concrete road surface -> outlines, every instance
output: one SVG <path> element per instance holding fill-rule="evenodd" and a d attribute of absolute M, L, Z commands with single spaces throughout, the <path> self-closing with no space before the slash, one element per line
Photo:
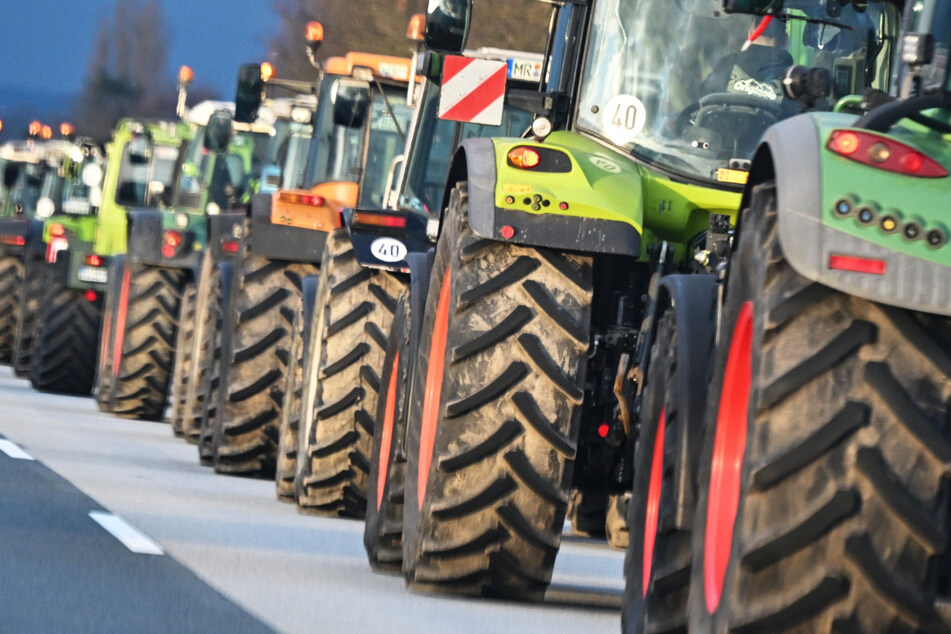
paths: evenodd
<path fill-rule="evenodd" d="M 99 413 L 92 399 L 39 394 L 5 368 L 0 368 L 0 631 L 75 632 L 361 632 L 536 633 L 618 632 L 623 553 L 594 542 L 565 537 L 556 565 L 550 601 L 539 605 L 420 596 L 407 592 L 401 577 L 373 574 L 366 563 L 361 522 L 301 516 L 293 506 L 277 502 L 272 482 L 220 476 L 198 465 L 196 448 L 174 437 L 166 424 L 124 420 Z"/>

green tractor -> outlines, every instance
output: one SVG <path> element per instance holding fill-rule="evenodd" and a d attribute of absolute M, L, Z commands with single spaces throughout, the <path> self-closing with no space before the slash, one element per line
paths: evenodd
<path fill-rule="evenodd" d="M 199 443 L 203 421 L 215 420 L 215 402 L 208 402 L 208 394 L 217 388 L 209 383 L 220 325 L 221 269 L 223 263 L 227 269 L 239 251 L 248 214 L 248 205 L 233 208 L 221 208 L 219 213 L 207 215 L 207 247 L 202 257 L 195 290 L 195 301 L 182 304 L 180 323 L 192 325 L 180 330 L 180 342 L 176 349 L 177 357 L 173 392 L 171 420 L 173 427 L 180 427 L 183 437 L 190 443 Z M 274 116 L 273 130 L 258 177 L 259 183 L 255 194 L 272 194 L 280 188 L 295 188 L 301 179 L 312 134 L 311 120 L 317 101 L 306 95 L 290 99 L 266 99 L 258 115 L 265 111 Z"/>
<path fill-rule="evenodd" d="M 194 135 L 181 149 L 173 182 L 160 208 L 137 208 L 129 211 L 128 254 L 113 262 L 112 271 L 116 283 L 107 296 L 110 330 L 104 350 L 109 350 L 103 363 L 111 364 L 112 373 L 100 372 L 99 399 L 103 408 L 122 416 L 152 420 L 163 419 L 171 386 L 175 400 L 183 390 L 173 380 L 176 361 L 183 361 L 180 339 L 187 349 L 194 319 L 187 319 L 179 329 L 180 309 L 190 314 L 195 303 L 199 264 L 207 245 L 206 217 L 247 202 L 256 188 L 263 152 L 272 129 L 270 122 L 234 124 L 230 104 L 218 102 L 202 102 L 191 109 L 184 119 L 194 128 Z M 174 411 L 171 420 L 174 432 L 181 433 L 180 419 Z M 120 322 L 118 315 L 130 315 Z"/>
<path fill-rule="evenodd" d="M 572 488 L 584 495 L 621 496 L 646 468 L 633 454 L 643 428 L 640 404 L 652 341 L 659 340 L 658 309 L 669 304 L 700 315 L 716 297 L 716 281 L 759 137 L 771 124 L 873 86 L 887 90 L 900 20 L 900 2 L 795 1 L 774 28 L 761 30 L 756 18 L 724 13 L 720 0 L 593 0 L 555 4 L 545 79 L 536 95 L 531 138 L 465 140 L 451 163 L 419 328 L 409 334 L 407 417 L 402 446 L 407 459 L 403 500 L 403 570 L 411 589 L 539 600 L 548 587 Z M 451 54 L 462 49 L 471 16 L 471 2 L 431 2 L 426 37 L 428 47 Z M 696 438 L 684 433 L 678 450 L 691 451 Z M 669 283 L 662 278 L 675 271 L 692 274 Z M 832 38 L 836 28 L 850 37 Z"/>
<path fill-rule="evenodd" d="M 0 279 L 0 362 L 16 365 L 16 345 L 24 269 L 27 260 L 42 261 L 43 247 L 40 237 L 42 230 L 42 218 L 37 218 L 37 206 L 44 192 L 48 194 L 55 189 L 59 179 L 58 168 L 62 156 L 61 151 L 47 157 L 48 144 L 33 139 L 20 142 L 7 143 L 0 147 L 0 160 L 2 164 L 2 183 L 0 189 Z M 26 376 L 25 368 L 21 367 L 18 376 Z M 49 207 L 43 202 L 44 211 Z"/>
<path fill-rule="evenodd" d="M 107 147 L 105 166 L 99 151 L 90 144 L 80 144 L 64 166 L 66 175 L 57 205 L 51 204 L 52 215 L 45 214 L 42 231 L 46 262 L 32 274 L 29 265 L 25 271 L 24 291 L 32 284 L 36 289 L 28 294 L 39 301 L 32 328 L 27 329 L 33 341 L 20 356 L 27 359 L 32 383 L 37 389 L 89 394 L 96 375 L 102 317 L 102 295 L 107 286 L 110 261 L 126 251 L 126 217 L 128 209 L 137 206 L 157 206 L 161 201 L 161 192 L 170 185 L 179 146 L 189 133 L 187 127 L 165 122 L 145 122 L 126 119 L 119 122 Z"/>
<path fill-rule="evenodd" d="M 948 427 L 951 382 L 948 223 L 940 204 L 949 199 L 951 95 L 947 62 L 951 33 L 951 4 L 945 0 L 907 2 L 901 37 L 889 28 L 891 91 L 838 102 L 835 112 L 812 112 L 770 126 L 754 152 L 736 231 L 729 244 L 721 288 L 695 316 L 675 304 L 663 312 L 649 370 L 638 453 L 651 464 L 633 490 L 646 512 L 632 514 L 632 531 L 642 526 L 627 560 L 626 632 L 650 631 L 676 623 L 698 632 L 758 631 L 835 632 L 951 632 L 951 431 Z M 841 1 L 809 16 L 819 22 L 818 39 L 830 48 L 871 21 L 899 22 L 897 5 Z M 795 24 L 801 2 L 726 1 L 726 11 L 758 14 L 760 22 Z M 682 359 L 699 360 L 712 380 L 689 386 Z M 679 451 L 686 430 L 694 440 L 691 451 Z M 840 68 L 830 75 L 833 92 Z"/>

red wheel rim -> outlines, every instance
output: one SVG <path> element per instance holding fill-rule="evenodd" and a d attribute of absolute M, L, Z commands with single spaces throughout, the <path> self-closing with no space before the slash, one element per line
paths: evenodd
<path fill-rule="evenodd" d="M 418 466 L 418 508 L 422 510 L 434 448 L 434 444 L 440 406 L 448 328 L 450 289 L 450 269 L 447 268 L 444 275 L 438 302 L 431 344 L 426 378 Z"/>
<path fill-rule="evenodd" d="M 104 311 L 98 358 L 97 363 L 99 371 L 99 376 L 104 378 L 107 367 L 108 344 L 111 333 L 111 323 L 112 315 L 110 310 L 108 310 L 108 304 L 104 302 L 106 310 Z"/>
<path fill-rule="evenodd" d="M 659 510 L 662 488 L 663 464 L 663 452 L 665 440 L 665 428 L 666 408 L 664 405 L 661 410 L 656 431 L 651 466 L 646 511 L 643 558 L 642 596 L 646 597 L 648 590 L 652 569 L 652 560 L 658 525 Z"/>
<path fill-rule="evenodd" d="M 747 300 L 741 308 L 734 329 L 725 370 L 719 406 L 713 452 L 705 533 L 704 566 L 705 597 L 707 610 L 711 615 L 715 612 L 721 599 L 724 579 L 731 552 L 733 530 L 738 508 L 742 465 L 745 449 L 751 376 L 751 359 L 753 328 L 753 303 Z"/>
<path fill-rule="evenodd" d="M 377 488 L 377 510 L 381 508 L 385 485 L 387 477 L 395 414 L 398 371 L 399 365 L 399 352 L 394 357 L 392 370 L 389 379 L 386 395 L 387 400 L 384 418 L 378 467 Z"/>
<path fill-rule="evenodd" d="M 129 296 L 131 279 L 131 267 L 125 267 L 123 275 L 119 299 L 118 300 L 112 363 L 112 376 L 117 377 L 119 373 L 122 353 L 129 300 Z"/>

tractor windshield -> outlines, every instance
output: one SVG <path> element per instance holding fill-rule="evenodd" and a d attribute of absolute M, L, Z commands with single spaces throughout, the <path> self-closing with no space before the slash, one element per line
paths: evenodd
<path fill-rule="evenodd" d="M 67 214 L 74 215 L 89 215 L 96 212 L 101 201 L 101 182 L 103 171 L 103 165 L 101 159 L 96 156 L 88 155 L 72 169 L 72 173 L 63 183 L 61 196 L 62 200 L 62 211 Z"/>
<path fill-rule="evenodd" d="M 171 186 L 179 151 L 178 146 L 154 145 L 145 137 L 137 136 L 126 144 L 121 158 L 118 187 L 115 201 L 122 206 L 158 207 L 162 199 L 162 194 Z"/>
<path fill-rule="evenodd" d="M 43 194 L 44 189 L 50 189 L 50 185 L 47 181 L 47 175 L 52 179 L 55 175 L 55 171 L 51 171 L 44 161 L 39 163 L 24 163 L 21 168 L 16 182 L 10 194 L 10 201 L 11 207 L 22 206 L 22 213 L 30 217 L 35 217 L 38 202 Z"/>
<path fill-rule="evenodd" d="M 393 161 L 404 150 L 405 140 L 413 110 L 405 104 L 406 89 L 402 87 L 384 86 L 382 93 L 375 89 L 370 114 L 370 127 L 364 174 L 361 184 L 359 205 L 366 207 L 382 207 L 385 187 Z"/>
<path fill-rule="evenodd" d="M 440 93 L 439 84 L 427 82 L 416 119 L 411 148 L 407 152 L 409 159 L 399 198 L 399 207 L 419 212 L 434 213 L 441 205 L 452 153 L 461 141 L 468 138 L 485 137 L 518 137 L 530 126 L 532 117 L 529 112 L 506 105 L 501 126 L 490 126 L 471 123 L 461 123 L 437 118 L 437 111 Z"/>
<path fill-rule="evenodd" d="M 786 0 L 782 14 L 774 19 L 722 12 L 722 0 L 599 0 L 595 5 L 577 115 L 577 126 L 647 162 L 696 181 L 740 183 L 735 170 L 746 169 L 760 137 L 769 126 L 800 111 L 799 104 L 784 94 L 783 79 L 790 66 L 822 67 L 830 72 L 832 99 L 863 92 L 869 86 L 887 91 L 893 48 L 901 19 L 893 2 L 870 2 L 859 12 L 853 4 L 830 3 L 825 0 Z"/>
<path fill-rule="evenodd" d="M 906 31 L 912 33 L 931 34 L 934 44 L 934 52 L 931 63 L 927 64 L 915 73 L 923 83 L 922 88 L 926 93 L 942 87 L 946 91 L 951 91 L 951 74 L 949 74 L 949 51 L 951 44 L 951 0 L 936 0 L 929 2 L 916 0 L 908 4 Z M 909 68 L 902 68 L 906 74 Z"/>

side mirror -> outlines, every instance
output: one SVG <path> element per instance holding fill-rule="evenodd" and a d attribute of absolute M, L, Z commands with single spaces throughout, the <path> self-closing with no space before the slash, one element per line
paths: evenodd
<path fill-rule="evenodd" d="M 257 64 L 247 64 L 241 66 L 239 70 L 235 104 L 235 112 L 234 121 L 241 123 L 253 123 L 257 117 L 257 113 L 262 101 L 263 81 L 261 74 L 261 66 Z"/>
<path fill-rule="evenodd" d="M 230 112 L 226 110 L 218 110 L 210 116 L 205 132 L 203 142 L 203 147 L 210 152 L 221 153 L 227 149 L 231 141 L 232 133 L 232 116 Z"/>
<path fill-rule="evenodd" d="M 465 47 L 470 27 L 472 4 L 472 0 L 429 0 L 425 30 L 424 42 L 428 49 L 448 53 L 461 53 Z"/>
<path fill-rule="evenodd" d="M 723 6 L 725 13 L 741 13 L 758 15 L 777 14 L 781 12 L 784 4 L 784 0 L 723 0 Z"/>
<path fill-rule="evenodd" d="M 334 83 L 330 101 L 333 105 L 333 124 L 353 128 L 358 128 L 363 126 L 369 111 L 371 98 L 370 87 L 368 83 L 364 81 L 349 79 L 339 79 Z"/>

